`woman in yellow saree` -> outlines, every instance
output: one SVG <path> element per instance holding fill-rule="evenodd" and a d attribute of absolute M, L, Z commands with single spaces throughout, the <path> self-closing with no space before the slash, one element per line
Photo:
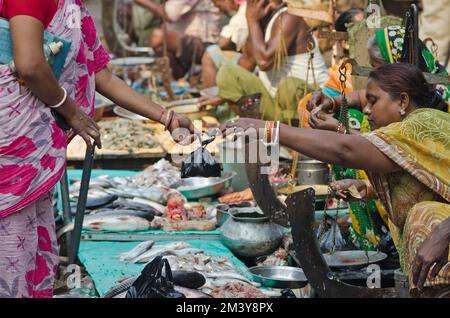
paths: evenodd
<path fill-rule="evenodd" d="M 229 128 L 231 133 L 237 129 L 264 131 L 271 127 L 279 127 L 279 131 L 269 135 L 279 136 L 280 143 L 309 157 L 326 162 L 350 168 L 362 169 L 369 175 L 370 186 L 363 180 L 356 181 L 362 196 L 375 192 L 389 215 L 389 221 L 400 256 L 403 271 L 408 274 L 411 291 L 419 291 L 420 296 L 450 296 L 450 263 L 448 259 L 450 234 L 450 114 L 438 91 L 428 85 L 421 71 L 413 65 L 399 63 L 380 67 L 370 74 L 366 91 L 367 104 L 362 111 L 368 116 L 373 132 L 357 135 L 347 135 L 323 130 L 295 128 L 284 125 L 267 124 L 258 120 L 244 118 L 226 123 L 222 128 L 223 132 Z"/>

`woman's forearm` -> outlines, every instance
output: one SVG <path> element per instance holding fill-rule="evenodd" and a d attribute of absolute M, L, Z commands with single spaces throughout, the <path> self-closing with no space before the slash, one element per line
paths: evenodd
<path fill-rule="evenodd" d="M 128 85 L 105 68 L 96 74 L 96 88 L 98 92 L 112 101 L 116 104 L 130 111 L 155 121 L 161 122 L 162 113 L 165 109 L 161 106 L 155 103 L 143 95 L 138 93 L 128 86 Z"/>
<path fill-rule="evenodd" d="M 14 51 L 14 59 L 17 75 L 38 99 L 48 105 L 55 105 L 61 102 L 64 96 L 64 92 L 57 81 L 49 65 L 45 59 L 43 49 L 43 24 L 34 18 L 24 15 L 15 17 L 10 20 L 11 33 Z M 77 110 L 75 103 L 69 98 L 66 103 L 57 109 L 58 113 L 67 119 L 73 116 Z"/>
<path fill-rule="evenodd" d="M 283 124 L 280 127 L 280 144 L 297 151 L 302 154 L 315 159 L 332 164 L 340 165 L 345 167 L 361 169 L 376 172 L 389 172 L 397 170 L 398 166 L 388 158 L 367 140 L 363 137 L 359 135 L 345 135 L 323 130 L 296 128 Z"/>

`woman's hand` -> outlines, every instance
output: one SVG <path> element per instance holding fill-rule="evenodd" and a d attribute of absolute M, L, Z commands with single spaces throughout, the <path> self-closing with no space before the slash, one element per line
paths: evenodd
<path fill-rule="evenodd" d="M 224 136 L 236 133 L 240 135 L 245 134 L 251 134 L 256 131 L 256 137 L 259 137 L 259 133 L 262 132 L 265 126 L 265 122 L 261 120 L 249 118 L 242 118 L 230 120 L 221 125 L 220 130 Z"/>
<path fill-rule="evenodd" d="M 332 97 L 330 97 L 324 94 L 320 91 L 313 92 L 308 102 L 306 107 L 308 111 L 312 112 L 314 109 L 319 108 L 325 113 L 329 113 L 327 114 L 333 113 L 333 102 Z"/>
<path fill-rule="evenodd" d="M 366 184 L 363 180 L 353 179 L 343 179 L 330 184 L 330 187 L 337 197 L 348 201 L 352 201 L 361 199 L 367 197 L 367 189 Z"/>
<path fill-rule="evenodd" d="M 414 262 L 412 266 L 413 282 L 420 290 L 423 289 L 424 285 L 429 273 L 430 273 L 431 278 L 435 278 L 439 272 L 448 262 L 450 231 L 450 219 L 447 219 L 434 229 L 427 239 L 422 243 L 417 252 Z"/>
<path fill-rule="evenodd" d="M 91 138 L 94 139 L 94 145 L 101 149 L 102 147 L 101 139 L 100 128 L 97 123 L 78 107 L 75 104 L 72 100 L 68 100 L 64 105 L 57 110 L 59 114 L 65 118 L 69 126 L 73 129 L 75 133 L 81 136 L 86 143 L 89 148 L 92 148 Z"/>
<path fill-rule="evenodd" d="M 193 135 L 197 133 L 193 124 L 190 119 L 181 115 L 174 113 L 174 117 L 168 129 L 171 133 L 173 139 L 177 142 L 184 144 L 188 143 L 188 141 L 193 141 Z"/>
<path fill-rule="evenodd" d="M 224 103 L 224 101 L 221 97 L 217 96 L 204 96 L 199 99 L 199 105 L 201 110 L 205 109 L 208 106 L 213 106 L 215 107 L 220 105 Z"/>
<path fill-rule="evenodd" d="M 309 121 L 308 121 L 311 128 L 325 130 L 333 131 L 336 132 L 338 127 L 339 121 L 334 118 L 332 114 L 327 113 L 322 110 L 322 106 L 321 105 L 320 107 L 313 109 L 310 114 Z"/>

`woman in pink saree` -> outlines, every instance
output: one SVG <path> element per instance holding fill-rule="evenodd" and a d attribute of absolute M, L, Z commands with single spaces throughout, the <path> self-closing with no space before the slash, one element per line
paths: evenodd
<path fill-rule="evenodd" d="M 192 123 L 187 119 L 168 111 L 135 92 L 122 81 L 110 73 L 107 68 L 109 57 L 97 36 L 93 20 L 81 0 L 32 0 L 25 2 L 13 0 L 0 0 L 0 17 L 9 19 L 14 51 L 14 60 L 17 73 L 13 74 L 8 65 L 0 65 L 0 297 L 52 297 L 54 279 L 58 262 L 58 248 L 56 239 L 53 212 L 53 190 L 65 169 L 67 143 L 75 134 L 79 134 L 89 146 L 101 147 L 99 128 L 93 120 L 95 94 L 96 90 L 122 107 L 146 117 L 163 123 L 170 132 L 180 127 L 193 132 Z M 42 36 L 45 30 L 71 42 L 71 48 L 58 82 L 44 58 Z M 51 112 L 51 104 L 59 115 L 63 117 L 72 129 L 67 135 L 57 124 Z"/>

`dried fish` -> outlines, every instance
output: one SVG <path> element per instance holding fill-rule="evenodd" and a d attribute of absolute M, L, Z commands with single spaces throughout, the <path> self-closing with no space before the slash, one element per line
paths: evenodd
<path fill-rule="evenodd" d="M 105 149 L 122 151 L 120 150 L 131 151 L 141 149 L 148 149 L 155 148 L 159 144 L 154 140 L 153 135 L 154 131 L 152 127 L 140 122 L 121 118 L 119 118 L 112 120 L 108 120 L 99 122 L 101 137 L 102 135 L 102 144 Z"/>

